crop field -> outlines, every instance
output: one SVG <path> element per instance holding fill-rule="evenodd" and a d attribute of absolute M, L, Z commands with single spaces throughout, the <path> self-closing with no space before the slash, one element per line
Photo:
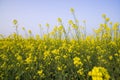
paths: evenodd
<path fill-rule="evenodd" d="M 34 36 L 31 29 L 27 31 L 24 27 L 22 28 L 24 32 L 27 35 L 21 35 L 19 32 L 18 27 L 18 21 L 13 19 L 13 23 L 15 27 L 16 32 L 5 37 L 1 33 L 0 38 L 0 80 L 120 80 L 120 24 L 116 22 L 117 23 L 112 23 L 108 17 L 104 14 L 102 16 L 104 22 L 100 24 L 100 27 L 94 31 L 92 35 L 88 35 L 86 31 L 86 26 L 80 26 L 78 21 L 74 14 L 74 9 L 71 8 L 71 13 L 73 14 L 74 20 L 69 20 L 67 24 L 68 24 L 68 28 L 64 26 L 61 18 L 58 18 L 58 20 L 59 26 L 55 26 L 52 31 L 47 32 L 43 34 L 42 33 L 35 35 Z M 46 29 L 50 30 L 49 29 L 49 24 L 46 24 Z M 40 29 L 43 28 L 41 25 L 39 25 Z M 86 20 L 82 23 L 86 24 Z"/>

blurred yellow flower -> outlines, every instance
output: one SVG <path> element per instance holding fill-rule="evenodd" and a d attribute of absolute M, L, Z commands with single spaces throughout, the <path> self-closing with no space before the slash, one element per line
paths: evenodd
<path fill-rule="evenodd" d="M 28 33 L 31 34 L 33 32 L 30 30 L 28 30 Z"/>
<path fill-rule="evenodd" d="M 79 57 L 74 57 L 73 60 L 74 65 L 77 67 L 81 65 L 82 66 L 83 65 Z"/>
<path fill-rule="evenodd" d="M 59 49 L 56 49 L 52 50 L 52 53 L 55 54 L 59 54 Z"/>
<path fill-rule="evenodd" d="M 61 23 L 62 21 L 62 19 L 61 18 L 56 19 L 59 20 L 57 21 Z"/>
<path fill-rule="evenodd" d="M 102 17 L 105 18 L 106 18 L 106 14 L 102 14 Z"/>
<path fill-rule="evenodd" d="M 38 73 L 40 77 L 44 77 L 45 76 L 43 72 L 43 70 L 40 70 L 36 73 Z"/>
<path fill-rule="evenodd" d="M 104 67 L 94 67 L 91 72 L 90 70 L 88 73 L 89 76 L 92 76 L 92 80 L 109 80 L 110 78 L 110 77 L 107 71 Z"/>
<path fill-rule="evenodd" d="M 63 55 L 63 56 L 66 60 L 68 56 L 67 55 Z"/>
<path fill-rule="evenodd" d="M 74 9 L 72 8 L 70 9 L 71 13 L 74 13 Z"/>
<path fill-rule="evenodd" d="M 50 51 L 46 51 L 45 50 L 44 55 L 45 60 L 48 56 L 49 58 L 51 54 L 50 55 Z"/>
<path fill-rule="evenodd" d="M 118 53 L 115 53 L 114 56 L 118 57 Z"/>
<path fill-rule="evenodd" d="M 110 19 L 108 18 L 106 18 L 107 23 Z"/>
<path fill-rule="evenodd" d="M 18 55 L 17 58 L 18 61 L 22 61 L 22 56 Z"/>
<path fill-rule="evenodd" d="M 71 25 L 74 24 L 72 20 L 70 20 L 67 22 Z"/>
<path fill-rule="evenodd" d="M 83 68 L 80 69 L 76 72 L 80 75 L 83 75 L 84 71 L 83 73 Z"/>
<path fill-rule="evenodd" d="M 46 22 L 46 27 L 50 28 L 49 27 L 51 26 L 47 23 Z"/>
<path fill-rule="evenodd" d="M 63 70 L 62 69 L 62 67 L 58 66 L 57 69 L 59 71 Z"/>
<path fill-rule="evenodd" d="M 16 25 L 18 21 L 15 19 L 13 21 L 14 26 L 15 25 Z"/>
<path fill-rule="evenodd" d="M 112 60 L 114 58 L 111 56 L 109 56 L 109 59 Z"/>

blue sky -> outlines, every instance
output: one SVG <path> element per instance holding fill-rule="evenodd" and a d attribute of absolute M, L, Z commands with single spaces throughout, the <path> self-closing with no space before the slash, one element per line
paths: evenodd
<path fill-rule="evenodd" d="M 7 35 L 12 33 L 15 32 L 15 28 L 13 27 L 12 20 L 17 18 L 19 26 L 19 31 L 22 35 L 22 32 L 23 34 L 22 27 L 24 27 L 28 30 L 32 30 L 33 34 L 37 34 L 39 33 L 39 29 L 38 24 L 41 24 L 43 28 L 44 26 L 44 32 L 46 29 L 45 24 L 48 23 L 49 23 L 51 28 L 55 27 L 54 26 L 54 25 L 58 25 L 57 20 L 58 17 L 62 18 L 64 26 L 65 25 L 67 25 L 68 20 L 73 19 L 73 17 L 70 12 L 70 8 L 74 8 L 75 9 L 75 13 L 81 25 L 83 20 L 86 20 L 87 24 L 87 33 L 91 33 L 93 28 L 97 28 L 99 25 L 99 24 L 104 22 L 101 16 L 104 12 L 109 18 L 110 16 L 110 20 L 114 22 L 120 22 L 120 9 L 119 3 L 120 5 L 120 0 L 0 0 L 0 34 L 2 34 Z"/>

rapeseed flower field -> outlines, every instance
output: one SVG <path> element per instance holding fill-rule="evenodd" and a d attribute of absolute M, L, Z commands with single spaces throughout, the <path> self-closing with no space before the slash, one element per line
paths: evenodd
<path fill-rule="evenodd" d="M 24 36 L 23 36 L 19 34 L 18 25 L 18 21 L 13 19 L 13 23 L 15 27 L 16 33 L 14 33 L 6 37 L 4 37 L 1 33 L 0 38 L 0 80 L 120 80 L 120 24 L 118 23 L 114 23 L 110 22 L 110 20 L 104 13 L 102 16 L 104 20 L 104 23 L 100 24 L 100 27 L 94 31 L 93 35 L 87 35 L 86 32 L 86 26 L 82 27 L 79 25 L 79 21 L 77 19 L 74 14 L 74 10 L 75 9 L 71 8 L 71 13 L 73 14 L 74 20 L 69 20 L 68 23 L 69 24 L 68 29 L 65 28 L 60 17 L 58 20 L 59 26 L 55 26 L 53 30 L 52 31 L 42 35 L 36 35 L 34 36 L 31 30 L 26 31 L 24 27 L 22 28 L 26 35 Z M 49 29 L 49 24 L 46 24 L 47 29 Z M 86 24 L 86 20 L 82 23 Z M 40 29 L 42 28 L 41 24 L 40 26 L 39 25 Z"/>

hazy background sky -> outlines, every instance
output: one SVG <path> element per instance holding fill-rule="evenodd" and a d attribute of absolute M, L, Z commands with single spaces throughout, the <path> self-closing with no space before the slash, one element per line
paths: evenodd
<path fill-rule="evenodd" d="M 44 29 L 46 29 L 45 24 L 47 23 L 51 24 L 50 25 L 52 29 L 54 25 L 58 25 L 57 20 L 58 17 L 62 18 L 64 26 L 65 25 L 67 25 L 68 20 L 73 19 L 73 17 L 70 12 L 70 8 L 74 8 L 75 9 L 75 13 L 81 25 L 83 20 L 86 20 L 87 24 L 87 33 L 91 33 L 93 28 L 97 28 L 99 25 L 99 24 L 104 22 L 101 16 L 104 12 L 109 18 L 110 16 L 110 20 L 114 22 L 120 22 L 120 0 L 0 0 L 0 34 L 2 34 L 7 35 L 12 33 L 15 32 L 15 28 L 13 27 L 12 20 L 17 18 L 19 26 L 19 31 L 22 35 L 22 32 L 23 34 L 22 27 L 24 27 L 28 30 L 30 29 L 35 34 L 39 33 L 39 29 L 38 24 L 41 24 Z"/>

